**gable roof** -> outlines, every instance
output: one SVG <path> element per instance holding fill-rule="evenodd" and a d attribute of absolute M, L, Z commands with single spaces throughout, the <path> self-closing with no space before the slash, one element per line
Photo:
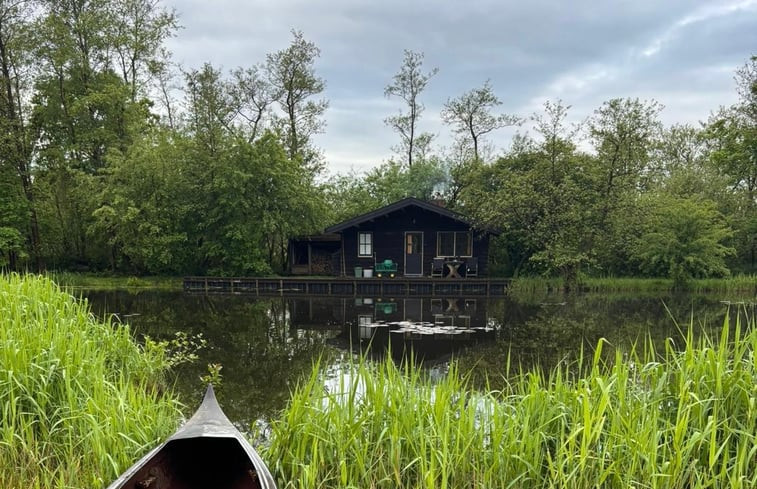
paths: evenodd
<path fill-rule="evenodd" d="M 363 223 L 389 214 L 407 207 L 414 206 L 469 225 L 472 225 L 471 221 L 460 214 L 435 204 L 429 203 L 412 197 L 408 197 L 370 212 L 355 217 L 329 227 L 325 229 L 325 233 L 331 233 L 340 232 L 351 227 L 359 225 Z"/>

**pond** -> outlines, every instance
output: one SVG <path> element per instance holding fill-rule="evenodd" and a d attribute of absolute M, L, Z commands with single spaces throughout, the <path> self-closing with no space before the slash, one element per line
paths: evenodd
<path fill-rule="evenodd" d="M 521 302 L 508 298 L 362 298 L 286 297 L 261 298 L 231 295 L 191 295 L 180 292 L 150 291 L 81 291 L 98 317 L 113 314 L 121 321 L 129 323 L 138 337 L 147 335 L 155 339 L 172 339 L 177 331 L 202 336 L 207 342 L 197 361 L 181 366 L 174 371 L 176 388 L 190 412 L 200 401 L 204 387 L 200 377 L 208 373 L 207 364 L 221 365 L 222 384 L 218 396 L 228 416 L 240 427 L 275 418 L 299 380 L 310 374 L 313 364 L 320 359 L 322 369 L 333 368 L 360 350 L 377 359 L 389 355 L 398 358 L 412 349 L 414 358 L 432 375 L 443 375 L 452 357 L 458 361 L 462 371 L 471 371 L 474 384 L 487 382 L 494 387 L 504 378 L 509 357 L 511 366 L 549 369 L 562 359 L 573 359 L 582 351 L 590 355 L 601 337 L 614 347 L 627 352 L 638 339 L 650 336 L 659 347 L 669 338 L 678 343 L 692 321 L 696 332 L 719 329 L 730 306 L 732 316 L 746 307 L 731 304 L 725 298 L 698 296 L 656 297 L 614 297 L 599 295 L 557 296 Z M 753 301 L 746 304 L 748 315 L 756 312 Z"/>

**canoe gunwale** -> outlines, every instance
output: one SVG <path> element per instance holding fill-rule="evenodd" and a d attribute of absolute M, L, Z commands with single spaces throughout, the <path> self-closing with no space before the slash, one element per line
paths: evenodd
<path fill-rule="evenodd" d="M 265 463 L 246 439 L 224 414 L 217 401 L 212 385 L 209 385 L 207 389 L 202 403 L 192 417 L 170 437 L 164 442 L 150 451 L 117 478 L 107 489 L 122 489 L 138 471 L 145 466 L 171 443 L 175 441 L 207 438 L 226 439 L 234 439 L 250 461 L 255 469 L 261 489 L 277 489 L 274 480 Z"/>

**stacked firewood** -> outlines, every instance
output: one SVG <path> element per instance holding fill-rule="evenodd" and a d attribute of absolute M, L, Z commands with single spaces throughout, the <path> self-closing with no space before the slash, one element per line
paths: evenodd
<path fill-rule="evenodd" d="M 313 253 L 311 256 L 311 273 L 321 275 L 329 275 L 331 272 L 331 256 L 327 254 Z"/>

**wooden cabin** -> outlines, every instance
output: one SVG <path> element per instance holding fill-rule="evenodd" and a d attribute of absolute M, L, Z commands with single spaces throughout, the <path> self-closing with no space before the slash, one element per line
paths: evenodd
<path fill-rule="evenodd" d="M 375 276 L 384 271 L 386 276 L 419 277 L 479 277 L 487 275 L 490 231 L 475 229 L 467 218 L 442 206 L 412 198 L 406 198 L 383 207 L 326 228 L 321 235 L 290 239 L 290 272 L 296 274 L 366 277 Z M 395 269 L 390 274 L 385 271 Z"/>

